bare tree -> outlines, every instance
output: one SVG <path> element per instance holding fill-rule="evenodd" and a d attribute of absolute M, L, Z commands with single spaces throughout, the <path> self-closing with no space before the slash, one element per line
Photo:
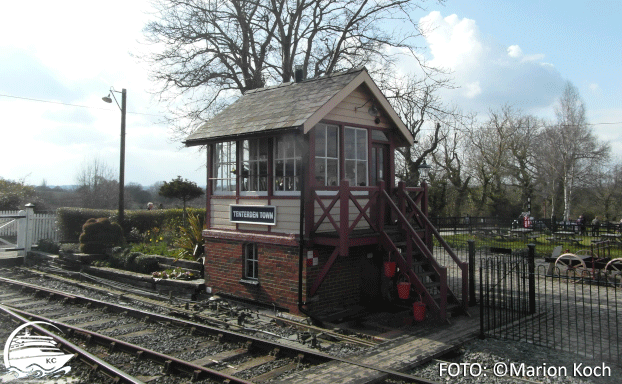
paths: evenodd
<path fill-rule="evenodd" d="M 78 185 L 77 192 L 82 202 L 82 207 L 87 208 L 97 208 L 114 209 L 118 202 L 118 181 L 114 180 L 114 174 L 111 168 L 103 161 L 97 158 L 93 158 L 92 160 L 83 162 L 77 174 L 76 179 Z"/>
<path fill-rule="evenodd" d="M 465 148 L 468 142 L 467 130 L 463 129 L 466 126 L 472 126 L 474 123 L 475 116 L 464 116 L 464 118 L 457 121 L 446 121 L 442 128 L 443 132 L 441 136 L 445 138 L 439 145 L 438 149 L 432 153 L 432 158 L 435 165 L 443 171 L 435 179 L 442 178 L 450 183 L 453 189 L 451 215 L 455 217 L 462 216 L 463 207 L 469 196 L 472 176 L 469 169 L 468 159 L 465 152 Z"/>
<path fill-rule="evenodd" d="M 589 183 L 591 173 L 594 168 L 608 161 L 610 154 L 610 144 L 599 142 L 593 133 L 591 128 L 587 123 L 585 113 L 585 106 L 575 86 L 571 83 L 567 82 L 563 93 L 559 100 L 559 104 L 556 110 L 557 124 L 545 128 L 540 140 L 541 146 L 539 153 L 543 156 L 539 161 L 550 165 L 548 170 L 553 178 L 560 181 L 563 195 L 563 202 L 564 206 L 563 217 L 566 221 L 570 219 L 573 193 L 578 184 Z"/>
<path fill-rule="evenodd" d="M 174 100 L 179 96 L 189 95 L 193 98 L 182 108 L 176 105 L 176 112 L 195 121 L 209 117 L 243 93 L 269 84 L 291 81 L 296 65 L 301 65 L 305 76 L 314 77 L 329 74 L 339 70 L 365 65 L 377 68 L 388 68 L 396 56 L 390 52 L 415 52 L 413 38 L 420 35 L 417 25 L 409 16 L 410 11 L 421 6 L 422 1 L 412 0 L 353 1 L 339 0 L 153 0 L 158 17 L 143 29 L 148 42 L 153 43 L 157 51 L 145 57 L 150 66 L 152 78 L 161 85 L 158 93 L 162 99 Z M 185 136 L 189 130 L 187 125 L 178 129 L 179 134 Z M 403 26 L 405 30 L 389 29 L 390 26 Z"/>
<path fill-rule="evenodd" d="M 537 135 L 539 127 L 535 118 L 523 114 L 509 105 L 505 105 L 498 110 L 490 110 L 488 119 L 483 125 L 467 133 L 470 139 L 469 152 L 470 161 L 475 176 L 481 189 L 477 208 L 482 209 L 487 206 L 493 211 L 498 213 L 513 214 L 515 209 L 523 209 L 527 202 L 527 198 L 533 196 L 535 172 L 535 156 L 532 150 L 533 141 Z M 518 207 L 514 200 L 519 202 Z"/>
<path fill-rule="evenodd" d="M 446 138 L 449 133 L 447 127 L 461 126 L 468 118 L 458 108 L 449 106 L 443 103 L 439 95 L 439 90 L 443 88 L 451 88 L 452 84 L 447 78 L 441 79 L 422 78 L 410 75 L 405 78 L 397 78 L 393 76 L 389 78 L 382 78 L 380 84 L 389 101 L 415 139 L 417 146 L 398 148 L 396 154 L 396 176 L 409 184 L 416 185 L 419 180 L 419 166 L 436 152 L 439 146 Z"/>

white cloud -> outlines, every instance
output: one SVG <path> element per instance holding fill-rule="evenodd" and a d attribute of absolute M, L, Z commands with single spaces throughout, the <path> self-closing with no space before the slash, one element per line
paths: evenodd
<path fill-rule="evenodd" d="M 454 84 L 459 88 L 452 90 L 445 90 L 442 95 L 445 100 L 452 102 L 466 110 L 470 110 L 486 114 L 490 108 L 496 108 L 504 104 L 509 103 L 529 113 L 536 110 L 549 107 L 557 98 L 563 88 L 564 80 L 552 65 L 542 62 L 544 54 L 526 54 L 518 44 L 505 46 L 489 37 L 483 37 L 475 20 L 460 17 L 454 14 L 444 18 L 439 11 L 434 11 L 419 20 L 429 47 L 429 63 L 440 68 L 450 69 Z"/>
<path fill-rule="evenodd" d="M 473 83 L 466 84 L 464 88 L 465 90 L 465 96 L 470 99 L 471 99 L 481 94 L 481 89 L 480 85 L 478 81 L 477 81 Z"/>
<path fill-rule="evenodd" d="M 522 49 L 517 45 L 511 45 L 513 46 L 509 46 L 507 50 L 509 56 L 515 58 L 521 57 L 522 55 Z"/>

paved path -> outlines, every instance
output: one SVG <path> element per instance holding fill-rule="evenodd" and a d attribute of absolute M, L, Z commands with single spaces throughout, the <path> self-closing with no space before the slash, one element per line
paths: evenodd
<path fill-rule="evenodd" d="M 451 319 L 453 324 L 441 324 L 429 322 L 416 323 L 401 330 L 407 333 L 384 343 L 361 355 L 352 357 L 348 359 L 364 364 L 374 366 L 388 370 L 405 371 L 439 356 L 476 337 L 479 332 L 479 310 L 473 306 L 470 310 L 472 317 L 462 316 Z M 311 383 L 329 383 L 333 384 L 342 383 L 358 384 L 374 382 L 384 377 L 384 373 L 361 367 L 339 362 L 335 362 L 312 368 L 282 379 L 282 383 L 306 384 Z"/>

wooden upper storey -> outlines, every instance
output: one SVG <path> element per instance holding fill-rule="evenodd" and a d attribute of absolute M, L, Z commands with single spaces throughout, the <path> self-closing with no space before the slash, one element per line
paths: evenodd
<path fill-rule="evenodd" d="M 300 186 L 316 191 L 325 189 L 328 197 L 341 180 L 347 180 L 355 187 L 376 186 L 378 181 L 377 158 L 381 151 L 385 158 L 385 171 L 381 176 L 391 187 L 394 173 L 393 154 L 395 147 L 412 145 L 413 138 L 364 68 L 325 77 L 251 91 L 199 128 L 186 139 L 186 146 L 207 145 L 208 189 L 207 194 L 208 228 L 298 235 L 300 225 Z M 276 206 L 278 219 L 275 225 L 235 223 L 230 220 L 230 205 L 247 205 Z M 338 203 L 333 209 L 340 209 Z"/>

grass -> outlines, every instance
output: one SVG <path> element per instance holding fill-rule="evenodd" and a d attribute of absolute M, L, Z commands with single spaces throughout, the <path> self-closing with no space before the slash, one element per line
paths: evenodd
<path fill-rule="evenodd" d="M 468 234 L 444 235 L 443 237 L 448 244 L 456 249 L 466 249 L 468 240 L 474 240 L 476 248 L 488 248 L 492 247 L 503 248 L 508 248 L 513 250 L 527 248 L 527 245 L 531 243 L 535 244 L 536 257 L 549 257 L 556 246 L 561 245 L 564 252 L 575 253 L 580 250 L 592 250 L 596 252 L 596 244 L 601 238 L 588 236 L 575 236 L 581 239 L 579 245 L 573 243 L 563 242 L 551 242 L 547 239 L 554 235 L 549 232 L 543 232 L 538 234 L 538 238 L 524 240 L 519 238 L 493 237 L 475 234 Z M 617 258 L 622 257 L 622 247 L 618 244 L 613 244 L 603 251 L 602 248 L 598 254 L 602 257 L 606 257 Z M 439 245 L 436 241 L 434 245 Z"/>

